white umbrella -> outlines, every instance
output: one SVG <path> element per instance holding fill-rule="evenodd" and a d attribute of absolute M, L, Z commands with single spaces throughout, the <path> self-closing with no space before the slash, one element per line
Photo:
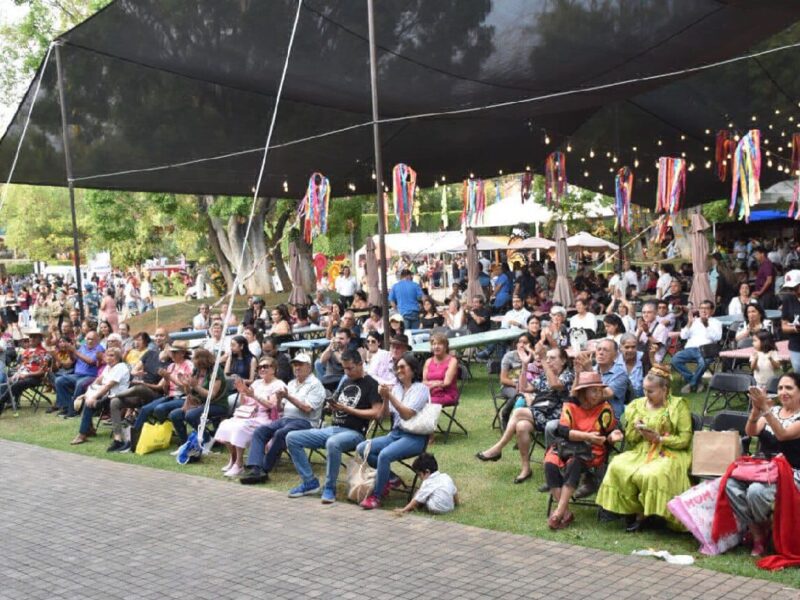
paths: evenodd
<path fill-rule="evenodd" d="M 528 249 L 549 250 L 555 248 L 555 242 L 539 237 L 534 236 L 521 240 L 515 241 L 509 245 L 509 248 L 516 249 Z"/>
<path fill-rule="evenodd" d="M 584 250 L 592 252 L 597 252 L 607 250 L 617 250 L 619 245 L 612 243 L 590 234 L 587 232 L 583 231 L 567 238 L 567 245 L 570 250 Z"/>

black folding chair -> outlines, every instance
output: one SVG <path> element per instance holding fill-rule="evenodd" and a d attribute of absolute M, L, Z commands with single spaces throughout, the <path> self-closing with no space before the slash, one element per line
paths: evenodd
<path fill-rule="evenodd" d="M 739 433 L 741 439 L 743 455 L 749 454 L 749 450 L 751 439 L 746 433 L 745 429 L 748 419 L 748 413 L 737 411 L 722 411 L 714 415 L 710 428 L 713 431 L 735 431 Z"/>
<path fill-rule="evenodd" d="M 707 423 L 709 414 L 720 403 L 718 410 L 729 410 L 734 401 L 741 401 L 745 407 L 749 405 L 749 399 L 748 395 L 749 387 L 755 383 L 751 375 L 740 373 L 718 373 L 713 375 L 706 394 L 702 414 L 703 418 Z"/>
<path fill-rule="evenodd" d="M 446 421 L 445 425 L 441 425 L 437 424 L 437 430 L 444 434 L 444 443 L 447 443 L 450 434 L 454 425 L 459 429 L 467 436 L 468 432 L 464 426 L 457 420 L 456 415 L 465 382 L 471 377 L 468 366 L 459 360 L 458 365 L 458 398 L 454 404 L 442 407 L 440 418 L 444 417 Z"/>

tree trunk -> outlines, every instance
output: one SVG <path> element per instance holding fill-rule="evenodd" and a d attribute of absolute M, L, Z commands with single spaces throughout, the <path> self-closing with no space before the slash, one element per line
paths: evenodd
<path fill-rule="evenodd" d="M 226 222 L 218 217 L 209 214 L 209 243 L 220 261 L 220 266 L 224 273 L 223 264 L 231 274 L 236 273 L 243 279 L 239 282 L 247 294 L 270 294 L 274 290 L 269 272 L 271 262 L 268 257 L 264 231 L 265 220 L 272 203 L 271 199 L 257 198 L 252 226 L 243 256 L 244 237 L 247 229 L 247 217 L 232 216 Z M 207 210 L 214 201 L 214 196 L 203 196 Z M 242 265 L 237 264 L 242 256 Z M 233 276 L 228 288 L 232 286 Z"/>
<path fill-rule="evenodd" d="M 300 235 L 296 241 L 296 244 L 300 260 L 301 271 L 304 288 L 312 297 L 316 289 L 316 280 L 315 271 L 313 265 L 313 249 L 311 244 L 306 243 L 305 239 Z"/>
<path fill-rule="evenodd" d="M 286 266 L 285 260 L 282 254 L 282 249 L 280 243 L 275 246 L 273 254 L 275 269 L 283 287 L 284 291 L 290 291 L 292 286 L 292 280 Z"/>
<path fill-rule="evenodd" d="M 211 223 L 208 213 L 208 208 L 213 201 L 213 196 L 197 196 L 198 213 L 202 215 L 207 224 L 207 236 L 216 261 L 223 276 L 227 289 L 231 290 L 234 280 L 234 276 L 220 245 L 219 240 Z"/>

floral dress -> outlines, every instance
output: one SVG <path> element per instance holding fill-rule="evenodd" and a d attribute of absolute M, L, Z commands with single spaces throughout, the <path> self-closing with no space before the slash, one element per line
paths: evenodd
<path fill-rule="evenodd" d="M 548 405 L 544 406 L 531 406 L 531 410 L 533 418 L 535 429 L 539 431 L 544 431 L 547 422 L 553 420 L 558 420 L 562 412 L 563 400 L 569 396 L 574 380 L 574 372 L 566 367 L 558 376 L 559 381 L 564 385 L 563 390 L 556 392 L 550 388 L 546 375 L 543 370 L 529 382 L 534 388 L 534 397 L 533 404 L 546 400 L 550 401 Z"/>
<path fill-rule="evenodd" d="M 690 488 L 689 471 L 691 463 L 692 420 L 689 406 L 683 398 L 668 397 L 663 407 L 653 409 L 647 408 L 647 397 L 641 397 L 627 406 L 624 413 L 626 450 L 612 459 L 598 492 L 596 502 L 605 509 L 615 513 L 653 515 L 664 518 L 672 529 L 684 529 L 667 508 L 667 502 Z M 635 425 L 637 421 L 643 422 L 646 427 L 662 435 L 662 443 L 652 443 L 645 440 Z"/>

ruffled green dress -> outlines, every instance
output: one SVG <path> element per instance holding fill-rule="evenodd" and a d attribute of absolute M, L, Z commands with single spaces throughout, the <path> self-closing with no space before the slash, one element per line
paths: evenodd
<path fill-rule="evenodd" d="M 648 409 L 646 396 L 635 400 L 626 407 L 623 418 L 625 425 L 625 451 L 611 459 L 595 501 L 605 509 L 620 514 L 638 514 L 663 517 L 670 527 L 682 531 L 682 526 L 667 508 L 667 502 L 691 487 L 689 476 L 691 461 L 692 421 L 690 408 L 683 398 L 669 397 L 663 407 L 656 409 Z M 646 427 L 659 433 L 662 437 L 662 443 L 651 443 L 645 440 L 635 426 L 636 421 L 642 421 Z"/>

